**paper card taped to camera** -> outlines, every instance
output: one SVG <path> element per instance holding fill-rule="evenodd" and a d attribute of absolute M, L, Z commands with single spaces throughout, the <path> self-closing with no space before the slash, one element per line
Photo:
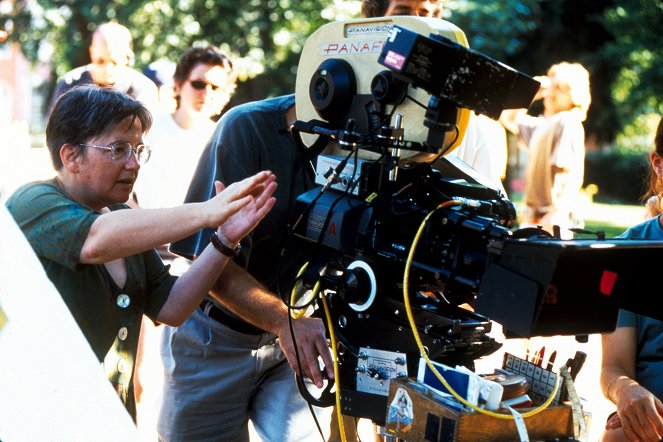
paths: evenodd
<path fill-rule="evenodd" d="M 465 372 L 433 361 L 432 363 L 439 373 L 456 393 L 473 405 L 477 405 L 479 398 L 479 383 L 478 378 Z M 417 379 L 418 382 L 424 384 L 436 392 L 443 396 L 449 396 L 452 394 L 437 377 L 427 364 L 425 360 L 421 358 L 419 364 Z"/>

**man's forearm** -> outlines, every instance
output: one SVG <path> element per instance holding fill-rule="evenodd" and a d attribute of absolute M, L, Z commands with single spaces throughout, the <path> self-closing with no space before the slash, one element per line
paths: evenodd
<path fill-rule="evenodd" d="M 279 298 L 270 292 L 244 269 L 231 261 L 228 265 L 211 291 L 212 296 L 231 311 L 253 325 L 270 332 L 276 333 L 287 317 L 287 307 Z"/>
<path fill-rule="evenodd" d="M 326 339 L 324 323 L 318 318 L 303 317 L 292 321 L 293 333 L 289 330 L 288 311 L 287 306 L 276 296 L 271 293 L 247 272 L 233 262 L 230 262 L 212 290 L 212 295 L 232 312 L 254 325 L 278 336 L 280 345 L 292 369 L 296 371 L 302 370 L 303 377 L 311 379 L 320 389 L 323 385 L 323 381 L 318 358 L 322 358 L 328 377 L 332 380 L 334 376 L 332 356 Z M 297 343 L 298 359 L 293 339 L 293 334 L 297 337 Z"/>

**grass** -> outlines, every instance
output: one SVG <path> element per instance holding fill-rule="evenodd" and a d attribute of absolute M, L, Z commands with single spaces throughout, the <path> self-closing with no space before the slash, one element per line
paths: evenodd
<path fill-rule="evenodd" d="M 612 224 L 607 222 L 603 220 L 589 220 L 585 222 L 585 230 L 596 232 L 602 231 L 605 232 L 605 237 L 609 238 L 617 236 L 624 232 L 628 226 L 621 226 Z M 578 235 L 577 238 L 584 237 L 584 235 Z"/>
<path fill-rule="evenodd" d="M 603 230 L 608 238 L 616 236 L 622 233 L 628 228 L 645 220 L 645 206 L 635 205 L 591 203 L 588 210 L 585 211 L 584 217 L 586 230 L 594 231 Z"/>
<path fill-rule="evenodd" d="M 622 233 L 628 228 L 645 220 L 645 210 L 644 206 L 637 205 L 615 204 L 597 203 L 588 201 L 579 213 L 584 222 L 584 229 L 591 232 L 604 231 L 606 238 L 614 237 Z M 593 235 L 576 234 L 575 238 L 593 238 Z M 518 213 L 522 213 L 521 210 L 520 202 L 514 202 L 518 208 Z"/>

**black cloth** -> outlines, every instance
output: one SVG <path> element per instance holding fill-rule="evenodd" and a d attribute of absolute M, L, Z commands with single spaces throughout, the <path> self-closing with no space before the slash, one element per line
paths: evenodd
<path fill-rule="evenodd" d="M 276 205 L 255 230 L 242 241 L 242 249 L 235 261 L 271 291 L 277 292 L 277 277 L 281 277 L 282 289 L 290 288 L 298 268 L 304 260 L 300 259 L 305 252 L 305 247 L 294 238 L 289 241 L 287 258 L 279 261 L 288 233 L 288 213 L 292 201 L 299 195 L 314 186 L 314 175 L 308 162 L 298 162 L 299 151 L 288 131 L 285 113 L 288 108 L 294 104 L 294 94 L 236 106 L 225 114 L 202 155 L 187 195 L 185 202 L 199 202 L 208 200 L 215 195 L 214 181 L 219 180 L 227 186 L 264 170 L 270 170 L 276 175 L 278 187 L 275 193 Z M 170 245 L 171 252 L 191 259 L 200 254 L 207 245 L 214 229 L 206 229 Z"/>

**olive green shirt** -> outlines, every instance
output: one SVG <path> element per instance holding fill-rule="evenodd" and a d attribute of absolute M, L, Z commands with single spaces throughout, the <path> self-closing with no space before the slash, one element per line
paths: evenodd
<path fill-rule="evenodd" d="M 133 374 L 141 323 L 143 313 L 154 320 L 164 305 L 177 278 L 169 274 L 168 267 L 163 264 L 156 251 L 151 250 L 125 258 L 127 281 L 125 287 L 118 287 L 110 276 L 104 265 L 83 264 L 79 262 L 80 252 L 93 222 L 100 214 L 73 201 L 60 187 L 55 179 L 31 183 L 20 188 L 7 200 L 7 207 L 22 230 L 42 264 L 48 276 L 60 293 L 100 362 L 103 362 L 104 370 L 130 413 L 135 418 L 135 403 L 133 389 Z M 116 205 L 111 210 L 131 210 L 125 205 Z"/>

